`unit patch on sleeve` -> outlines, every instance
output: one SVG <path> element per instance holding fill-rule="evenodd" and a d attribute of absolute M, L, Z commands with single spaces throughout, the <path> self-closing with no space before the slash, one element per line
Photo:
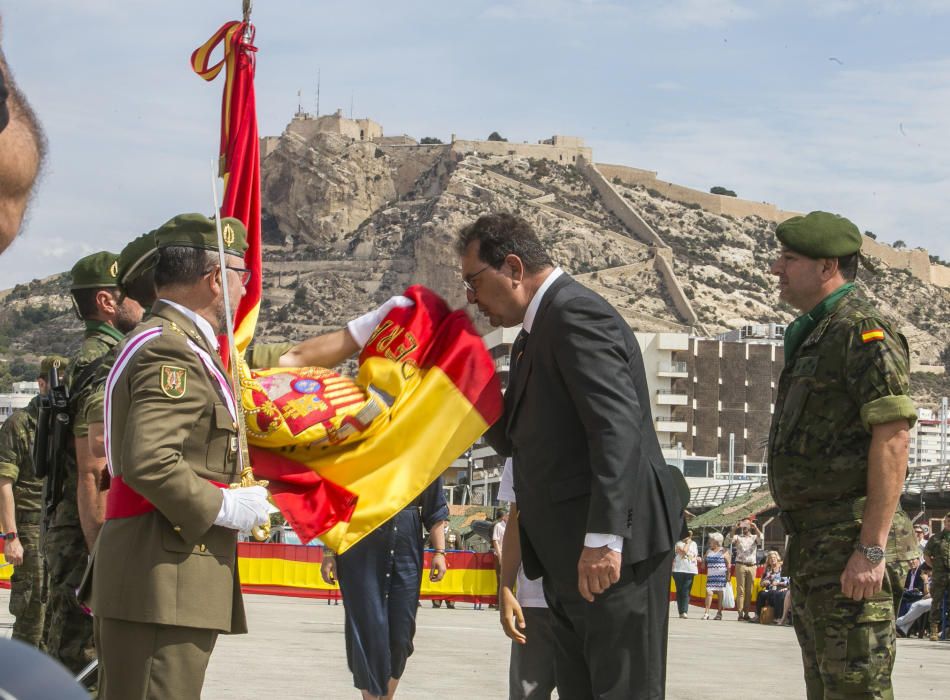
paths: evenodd
<path fill-rule="evenodd" d="M 178 399 L 184 396 L 186 389 L 187 369 L 168 365 L 162 365 L 160 373 L 160 383 L 163 393 L 170 398 L 174 399 Z"/>
<path fill-rule="evenodd" d="M 885 337 L 883 329 L 879 328 L 875 328 L 864 332 L 861 334 L 861 338 L 864 343 L 875 341 L 883 341 Z"/>

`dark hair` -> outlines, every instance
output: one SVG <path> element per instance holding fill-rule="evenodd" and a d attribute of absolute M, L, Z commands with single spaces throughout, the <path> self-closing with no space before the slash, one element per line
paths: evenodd
<path fill-rule="evenodd" d="M 851 282 L 856 279 L 859 259 L 859 253 L 856 252 L 846 256 L 837 257 L 839 268 L 839 270 L 846 281 Z"/>
<path fill-rule="evenodd" d="M 459 231 L 456 246 L 459 255 L 463 255 L 472 242 L 479 241 L 479 259 L 497 269 L 504 263 L 506 256 L 513 254 L 520 258 L 529 273 L 537 272 L 554 264 L 529 223 L 523 219 L 508 213 L 498 213 L 481 216 L 473 223 L 465 226 Z"/>
<path fill-rule="evenodd" d="M 179 246 L 171 246 L 160 249 L 154 271 L 154 281 L 155 287 L 160 288 L 177 285 L 191 285 L 197 283 L 215 264 L 212 252 L 198 248 Z"/>
<path fill-rule="evenodd" d="M 99 292 L 104 291 L 114 293 L 114 289 L 106 287 L 93 287 L 91 288 L 83 288 L 72 290 L 71 293 L 75 301 L 76 311 L 82 320 L 92 320 L 98 315 L 98 307 L 96 299 Z"/>

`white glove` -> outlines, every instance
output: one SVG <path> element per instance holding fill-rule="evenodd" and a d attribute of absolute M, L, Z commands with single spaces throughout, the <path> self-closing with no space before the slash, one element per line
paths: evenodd
<path fill-rule="evenodd" d="M 361 348 L 365 346 L 373 332 L 391 310 L 397 307 L 403 308 L 413 306 L 414 302 L 407 297 L 399 295 L 392 297 L 379 307 L 347 323 L 347 327 L 351 335 Z"/>
<path fill-rule="evenodd" d="M 222 489 L 223 498 L 222 505 L 213 524 L 242 532 L 249 532 L 253 527 L 269 523 L 269 508 L 266 489 L 260 485 L 233 489 Z"/>

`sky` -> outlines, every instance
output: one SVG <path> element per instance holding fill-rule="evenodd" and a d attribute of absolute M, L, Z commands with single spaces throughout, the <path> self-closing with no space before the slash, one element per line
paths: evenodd
<path fill-rule="evenodd" d="M 658 171 L 659 178 L 703 190 L 723 185 L 745 198 L 800 212 L 820 209 L 841 213 L 885 242 L 900 240 L 950 261 L 950 0 L 633 0 L 390 1 L 256 0 L 253 13 L 259 51 L 256 83 L 260 134 L 279 135 L 298 107 L 315 112 L 318 69 L 321 77 L 320 113 L 336 110 L 381 122 L 387 135 L 484 138 L 494 130 L 511 140 L 534 142 L 557 133 L 583 137 L 599 161 Z M 15 78 L 44 124 L 51 154 L 20 237 L 0 259 L 0 289 L 70 268 L 78 257 L 104 248 L 119 251 L 127 241 L 183 211 L 212 211 L 211 172 L 218 145 L 222 80 L 206 84 L 189 70 L 189 55 L 226 21 L 240 18 L 241 0 L 28 0 L 0 0 L 4 51 Z"/>

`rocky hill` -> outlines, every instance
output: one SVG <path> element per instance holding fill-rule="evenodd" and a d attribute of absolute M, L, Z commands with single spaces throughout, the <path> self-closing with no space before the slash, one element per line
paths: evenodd
<path fill-rule="evenodd" d="M 475 148 L 463 152 L 451 145 L 418 146 L 355 140 L 332 132 L 304 136 L 288 129 L 263 158 L 265 293 L 259 337 L 267 340 L 298 339 L 335 327 L 416 281 L 432 287 L 457 307 L 465 303 L 452 241 L 458 228 L 486 211 L 507 210 L 524 217 L 534 225 L 560 265 L 608 298 L 638 331 L 676 330 L 715 334 L 753 322 L 786 322 L 794 318 L 791 308 L 775 306 L 776 286 L 767 269 L 776 252 L 773 223 L 754 216 L 740 219 L 674 201 L 644 187 L 593 181 L 592 168 L 512 153 L 493 155 Z M 31 373 L 35 356 L 51 351 L 68 351 L 78 343 L 80 324 L 73 318 L 61 276 L 0 292 L 0 385 Z M 880 263 L 875 273 L 862 269 L 859 281 L 862 290 L 896 318 L 909 340 L 915 365 L 944 365 L 950 358 L 950 292 Z M 915 395 L 925 405 L 950 392 L 950 382 L 930 374 L 915 382 Z"/>

